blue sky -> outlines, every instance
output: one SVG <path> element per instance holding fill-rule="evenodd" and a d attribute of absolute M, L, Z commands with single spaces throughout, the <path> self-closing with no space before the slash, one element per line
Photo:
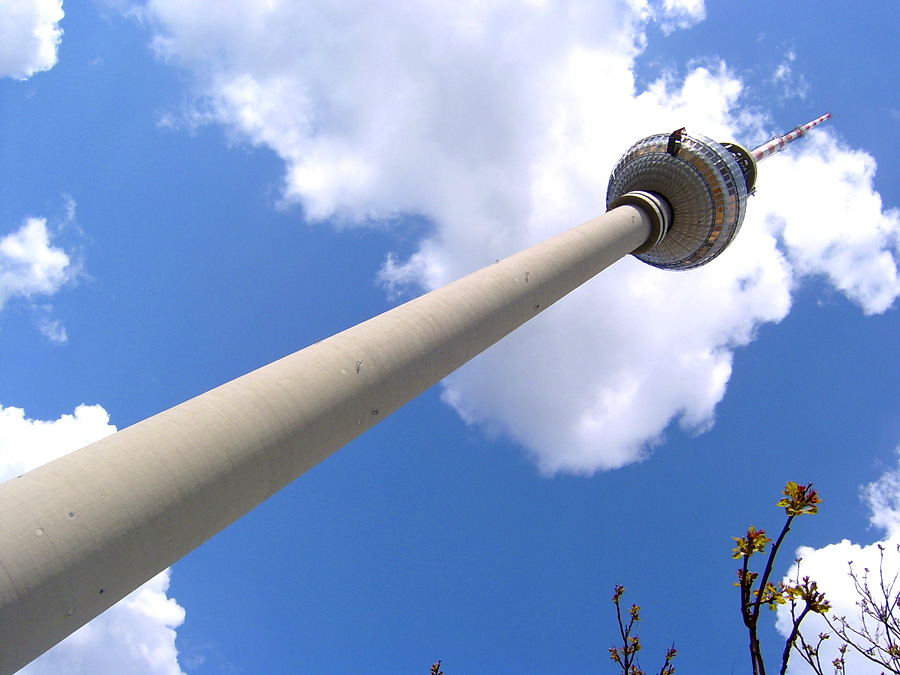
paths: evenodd
<path fill-rule="evenodd" d="M 820 515 L 800 521 L 791 536 L 817 579 L 841 602 L 847 559 L 864 560 L 875 541 L 900 541 L 898 296 L 900 292 L 900 161 L 892 151 L 900 128 L 900 101 L 892 82 L 898 47 L 890 38 L 900 10 L 887 3 L 785 7 L 783 3 L 615 2 L 426 4 L 416 8 L 398 3 L 259 3 L 246 0 L 65 3 L 45 1 L 0 3 L 0 132 L 0 477 L 9 477 L 323 338 L 602 211 L 609 169 L 628 145 L 646 135 L 678 128 L 752 146 L 830 110 L 828 124 L 760 166 L 759 188 L 738 241 L 713 264 L 691 273 L 663 273 L 627 258 L 331 458 L 25 670 L 29 673 L 419 673 L 441 658 L 447 673 L 615 672 L 606 650 L 616 639 L 611 597 L 616 582 L 644 609 L 645 670 L 675 641 L 680 672 L 750 672 L 733 579 L 732 538 L 748 526 L 779 527 L 775 503 L 786 480 L 813 481 L 825 499 Z M 777 655 L 774 616 L 765 635 Z"/>

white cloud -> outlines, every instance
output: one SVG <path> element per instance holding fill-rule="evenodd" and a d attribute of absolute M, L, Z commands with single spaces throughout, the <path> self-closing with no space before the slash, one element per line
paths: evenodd
<path fill-rule="evenodd" d="M 50 295 L 58 291 L 65 283 L 73 278 L 75 271 L 67 254 L 61 248 L 52 247 L 46 221 L 42 218 L 28 218 L 18 230 L 0 238 L 0 310 L 9 299 L 16 296 L 28 298 L 38 295 Z"/>
<path fill-rule="evenodd" d="M 14 407 L 4 407 L 0 404 L 0 483 L 49 462 L 115 432 L 116 426 L 109 424 L 109 414 L 99 405 L 79 405 L 72 414 L 64 414 L 59 419 L 51 421 L 36 420 L 27 418 L 23 409 Z"/>
<path fill-rule="evenodd" d="M 677 29 L 687 28 L 706 18 L 704 0 L 663 0 L 660 19 L 663 31 L 668 34 Z"/>
<path fill-rule="evenodd" d="M 65 343 L 69 338 L 63 322 L 53 316 L 53 306 L 47 303 L 39 304 L 32 301 L 38 296 L 49 296 L 57 292 L 67 283 L 75 279 L 80 271 L 80 264 L 62 249 L 51 245 L 51 236 L 44 218 L 28 218 L 17 231 L 0 238 L 0 312 L 11 298 L 18 297 L 31 301 L 31 307 L 38 330 L 49 340 L 57 344 Z M 67 227 L 75 223 L 75 204 L 71 197 L 66 197 L 66 207 L 67 215 L 61 226 Z"/>
<path fill-rule="evenodd" d="M 27 79 L 35 73 L 53 68 L 57 61 L 57 51 L 63 32 L 58 25 L 64 16 L 61 0 L 0 0 L 0 77 L 9 77 L 20 80 Z"/>
<path fill-rule="evenodd" d="M 900 553 L 897 548 L 900 543 L 900 468 L 885 473 L 879 480 L 863 488 L 863 497 L 871 509 L 871 523 L 882 530 L 886 536 L 883 540 L 864 546 L 846 540 L 817 549 L 803 546 L 797 549 L 796 557 L 801 559 L 800 577 L 807 576 L 816 581 L 832 606 L 830 617 L 846 617 L 852 626 L 859 628 L 859 595 L 849 574 L 851 563 L 861 581 L 865 570 L 869 570 L 870 587 L 874 590 L 879 581 L 880 547 L 884 549 L 883 579 L 889 583 L 900 574 Z M 837 657 L 841 641 L 819 616 L 810 613 L 802 625 L 804 635 L 814 638 L 820 633 L 831 633 L 831 638 L 824 643 L 821 652 L 822 663 L 829 664 Z M 847 671 L 864 675 L 879 675 L 885 670 L 850 649 L 847 655 Z M 790 619 L 787 607 L 779 607 L 777 626 L 783 636 L 789 635 Z M 789 673 L 807 673 L 799 657 L 794 657 Z M 784 580 L 797 579 L 797 566 L 793 565 Z"/>
<path fill-rule="evenodd" d="M 286 161 L 284 200 L 301 204 L 308 218 L 342 226 L 395 218 L 404 212 L 426 216 L 434 229 L 408 260 L 389 257 L 379 276 L 391 294 L 434 288 L 602 211 L 609 172 L 620 153 L 644 135 L 681 127 L 723 140 L 762 135 L 762 121 L 740 108 L 743 82 L 722 63 L 693 68 L 682 82 L 665 77 L 639 92 L 633 71 L 650 19 L 667 29 L 702 19 L 703 2 L 478 2 L 466 3 L 333 2 L 281 3 L 233 2 L 150 0 L 143 11 L 156 28 L 155 47 L 163 58 L 193 73 L 198 93 L 193 119 L 223 123 L 236 139 L 269 146 Z M 781 320 L 790 309 L 791 291 L 804 276 L 821 275 L 869 313 L 884 311 L 897 297 L 897 214 L 883 208 L 871 182 L 875 164 L 867 154 L 842 147 L 831 135 L 818 133 L 763 167 L 760 188 L 738 242 L 714 264 L 689 274 L 662 273 L 628 258 L 447 380 L 443 396 L 466 420 L 509 435 L 528 448 L 544 471 L 591 472 L 640 460 L 674 422 L 695 433 L 710 427 L 729 379 L 734 348 L 750 342 L 759 324 Z"/>
<path fill-rule="evenodd" d="M 772 84 L 776 87 L 780 94 L 781 99 L 797 98 L 805 99 L 809 90 L 809 84 L 802 73 L 796 74 L 794 70 L 794 64 L 796 60 L 796 53 L 793 51 L 788 51 L 785 55 L 784 60 L 776 67 L 771 79 Z"/>
<path fill-rule="evenodd" d="M 38 327 L 41 333 L 45 335 L 50 341 L 59 344 L 65 343 L 68 339 L 68 335 L 65 327 L 60 320 L 45 315 L 38 318 Z"/>
<path fill-rule="evenodd" d="M 785 153 L 760 165 L 759 197 L 753 205 L 755 211 L 761 212 L 771 230 L 781 238 L 792 265 L 798 275 L 821 275 L 869 314 L 885 312 L 900 294 L 900 275 L 896 266 L 900 253 L 900 212 L 895 208 L 885 210 L 880 196 L 873 187 L 876 164 L 871 155 L 845 147 L 826 132 L 812 135 L 799 143 L 795 152 Z"/>
<path fill-rule="evenodd" d="M 871 509 L 871 525 L 884 531 L 892 538 L 900 537 L 900 467 L 897 471 L 887 471 L 879 480 L 865 487 L 862 492 L 862 496 Z"/>
<path fill-rule="evenodd" d="M 18 675 L 57 675 L 61 673 L 89 673 L 93 675 L 184 675 L 177 661 L 178 652 L 175 646 L 176 628 L 183 623 L 186 611 L 173 599 L 167 597 L 171 571 L 168 568 L 20 671 Z"/>
<path fill-rule="evenodd" d="M 19 672 L 25 675 L 50 675 L 64 672 L 118 675 L 163 675 L 180 674 L 175 645 L 176 629 L 184 620 L 184 610 L 172 599 L 167 597 L 170 574 L 168 568 Z M 79 405 L 74 412 L 51 421 L 29 419 L 21 408 L 0 406 L 0 481 L 9 479 L 115 432 L 117 428 L 109 423 L 109 415 L 100 405 Z"/>

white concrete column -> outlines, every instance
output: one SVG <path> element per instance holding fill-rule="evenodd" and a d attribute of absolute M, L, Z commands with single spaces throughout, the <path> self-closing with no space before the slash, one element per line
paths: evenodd
<path fill-rule="evenodd" d="M 645 244 L 654 225 L 643 208 L 626 204 L 522 252 L 172 408 L 0 486 L 0 675 L 12 674 L 322 460 L 620 258 Z"/>

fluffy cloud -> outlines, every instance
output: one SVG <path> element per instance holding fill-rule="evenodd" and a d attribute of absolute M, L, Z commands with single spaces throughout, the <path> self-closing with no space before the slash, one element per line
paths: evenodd
<path fill-rule="evenodd" d="M 51 236 L 47 228 L 46 220 L 42 218 L 27 218 L 19 230 L 0 238 L 0 311 L 13 296 L 33 301 L 36 297 L 52 295 L 68 282 L 77 277 L 80 267 L 63 249 L 51 245 Z M 68 340 L 67 332 L 62 322 L 54 318 L 52 305 L 47 303 L 39 304 L 32 302 L 31 307 L 37 328 L 52 342 L 60 344 Z M 75 202 L 68 198 L 65 226 L 74 222 Z"/>
<path fill-rule="evenodd" d="M 237 139 L 271 147 L 285 162 L 284 200 L 301 204 L 307 218 L 343 226 L 393 220 L 404 213 L 425 216 L 434 226 L 409 258 L 388 257 L 379 277 L 393 296 L 436 287 L 603 211 L 608 174 L 619 154 L 643 135 L 681 127 L 723 140 L 765 137 L 763 120 L 741 109 L 742 81 L 722 63 L 693 68 L 682 81 L 664 77 L 638 91 L 633 70 L 650 20 L 669 30 L 703 18 L 701 1 L 417 3 L 380 2 L 228 3 L 228 11 L 208 0 L 149 0 L 142 12 L 156 29 L 155 46 L 161 57 L 193 74 L 198 98 L 190 119 L 224 124 Z M 741 237 L 715 264 L 686 275 L 659 272 L 627 258 L 591 283 L 444 382 L 444 397 L 466 420 L 514 438 L 532 453 L 542 470 L 588 473 L 637 461 L 662 439 L 673 422 L 694 433 L 710 427 L 729 380 L 734 349 L 751 341 L 759 324 L 781 320 L 790 309 L 791 291 L 804 276 L 822 276 L 869 313 L 884 311 L 897 297 L 897 212 L 884 209 L 872 185 L 874 162 L 867 154 L 843 147 L 827 132 L 818 132 L 785 157 L 766 164 Z"/>
<path fill-rule="evenodd" d="M 36 72 L 47 70 L 53 67 L 57 61 L 57 49 L 62 37 L 63 32 L 58 25 L 63 18 L 62 0 L 0 0 L 0 77 L 9 77 L 21 80 L 27 79 Z"/>
<path fill-rule="evenodd" d="M 64 414 L 58 420 L 48 421 L 29 419 L 22 408 L 0 406 L 0 483 L 49 462 L 115 432 L 116 426 L 109 424 L 109 414 L 99 405 L 79 405 L 72 414 Z"/>
<path fill-rule="evenodd" d="M 184 610 L 172 599 L 167 597 L 170 574 L 168 568 L 19 672 L 26 675 L 48 675 L 63 672 L 79 672 L 103 674 L 166 675 L 180 674 L 175 645 L 175 630 L 184 620 Z M 117 428 L 109 423 L 108 413 L 99 405 L 90 406 L 80 405 L 71 413 L 52 421 L 30 420 L 20 408 L 0 406 L 0 481 L 9 479 L 115 432 Z"/>
<path fill-rule="evenodd" d="M 874 190 L 873 183 L 876 167 L 874 159 L 866 153 L 849 149 L 835 142 L 829 134 L 813 134 L 794 152 L 779 156 L 777 161 L 765 162 L 760 171 L 759 187 L 760 197 L 753 206 L 764 218 L 768 227 L 781 241 L 796 275 L 821 275 L 870 315 L 888 310 L 900 293 L 900 275 L 896 264 L 900 255 L 900 210 L 884 208 L 880 195 Z"/>
<path fill-rule="evenodd" d="M 59 290 L 61 286 L 72 278 L 75 272 L 68 255 L 61 249 L 51 246 L 46 220 L 42 218 L 28 218 L 18 230 L 0 239 L 0 309 L 14 296 L 29 298 L 38 295 L 50 295 Z"/>
<path fill-rule="evenodd" d="M 878 595 L 879 573 L 888 585 L 900 575 L 900 468 L 889 472 L 863 490 L 863 497 L 871 509 L 871 524 L 884 532 L 885 538 L 870 545 L 859 545 L 846 540 L 818 549 L 800 546 L 795 556 L 800 559 L 799 577 L 807 576 L 816 581 L 832 606 L 830 617 L 846 617 L 852 626 L 860 629 L 858 601 L 860 597 L 849 574 L 851 561 L 860 582 L 867 569 L 870 588 Z M 812 637 L 822 633 L 831 633 L 831 638 L 824 643 L 820 654 L 822 663 L 828 665 L 838 656 L 839 639 L 820 616 L 810 614 L 803 624 L 803 634 Z M 861 655 L 850 650 L 847 655 L 847 671 L 864 675 L 878 675 L 885 670 Z M 789 634 L 791 622 L 788 608 L 779 607 L 777 628 L 785 637 Z M 789 672 L 794 673 L 808 672 L 796 656 Z M 792 580 L 798 578 L 798 566 L 793 565 L 785 580 Z"/>
<path fill-rule="evenodd" d="M 686 28 L 705 18 L 705 5 L 704 0 L 664 0 L 657 16 L 664 33 L 668 34 L 677 29 Z"/>
<path fill-rule="evenodd" d="M 177 650 L 175 646 L 176 628 L 184 622 L 185 612 L 175 600 L 167 597 L 171 571 L 167 569 L 158 575 L 19 672 L 19 675 L 57 675 L 61 673 L 91 673 L 97 675 L 184 675 L 177 661 Z"/>

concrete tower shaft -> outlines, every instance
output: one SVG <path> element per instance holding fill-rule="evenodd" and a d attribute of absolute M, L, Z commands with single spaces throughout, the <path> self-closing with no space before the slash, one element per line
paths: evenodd
<path fill-rule="evenodd" d="M 385 417 L 617 260 L 645 244 L 653 232 L 665 230 L 658 201 L 638 196 L 634 205 L 625 205 L 459 280 L 148 419 L 0 486 L 0 674 L 10 675 Z"/>

